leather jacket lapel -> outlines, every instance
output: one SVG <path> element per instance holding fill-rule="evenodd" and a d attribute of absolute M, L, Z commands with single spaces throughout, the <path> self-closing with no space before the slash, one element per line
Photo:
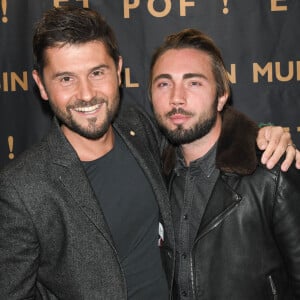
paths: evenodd
<path fill-rule="evenodd" d="M 220 177 L 219 177 L 210 199 L 208 202 L 197 236 L 196 241 L 200 239 L 213 230 L 219 226 L 235 211 L 242 200 L 241 196 L 235 192 L 235 190 L 229 185 Z"/>

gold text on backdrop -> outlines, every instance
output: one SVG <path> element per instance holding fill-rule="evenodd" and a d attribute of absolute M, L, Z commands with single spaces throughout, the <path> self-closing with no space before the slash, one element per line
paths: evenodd
<path fill-rule="evenodd" d="M 228 14 L 229 12 L 229 10 L 227 6 L 228 6 L 228 0 L 223 0 L 224 7 L 223 10 L 223 14 Z"/>
<path fill-rule="evenodd" d="M 283 71 L 282 70 L 284 66 L 282 62 L 269 62 L 262 66 L 257 63 L 253 63 L 253 81 L 254 83 L 258 83 L 260 78 L 259 75 L 262 77 L 266 76 L 268 82 L 274 82 L 276 78 L 279 82 L 286 82 L 294 80 L 299 81 L 300 81 L 300 61 L 289 61 L 287 64 L 287 69 L 286 74 L 282 75 Z"/>
<path fill-rule="evenodd" d="M 1 0 L 1 7 L 3 16 L 2 17 L 2 21 L 3 23 L 7 23 L 8 21 L 8 19 L 6 15 L 7 11 L 7 0 Z"/>
<path fill-rule="evenodd" d="M 287 0 L 270 0 L 271 2 L 271 11 L 286 11 L 288 10 L 288 6 L 287 5 L 283 5 L 283 3 L 287 4 Z"/>
<path fill-rule="evenodd" d="M 62 6 L 59 4 L 64 3 L 72 2 L 69 0 L 53 0 L 53 5 L 54 7 L 58 7 Z M 81 6 L 84 8 L 89 8 L 89 0 L 76 0 L 76 2 L 82 2 L 83 5 Z"/>
<path fill-rule="evenodd" d="M 8 154 L 9 159 L 14 159 L 13 146 L 14 141 L 13 136 L 8 136 L 8 142 L 9 152 L 9 156 Z"/>
<path fill-rule="evenodd" d="M 155 0 L 147 0 L 147 9 L 150 14 L 154 17 L 161 18 L 167 16 L 170 12 L 172 8 L 172 4 L 175 4 L 170 0 L 159 0 L 160 2 L 164 2 L 164 7 L 159 10 L 157 10 L 155 3 L 159 1 Z M 123 0 L 124 19 L 125 18 L 130 18 L 130 11 L 136 9 L 141 5 L 144 5 L 146 1 L 134 0 L 133 1 L 129 0 Z M 178 0 L 179 4 L 179 12 L 180 16 L 186 16 L 187 14 L 187 7 L 194 7 L 195 5 L 195 1 L 193 0 Z"/>
<path fill-rule="evenodd" d="M 17 86 L 21 87 L 22 90 L 27 91 L 28 91 L 28 72 L 26 71 L 24 71 L 22 75 L 24 76 L 22 77 L 17 74 L 18 73 L 13 72 L 7 73 L 9 72 L 4 72 L 1 74 L 0 75 L 2 75 L 0 78 L 0 91 L 7 92 L 14 92 L 17 90 Z"/>

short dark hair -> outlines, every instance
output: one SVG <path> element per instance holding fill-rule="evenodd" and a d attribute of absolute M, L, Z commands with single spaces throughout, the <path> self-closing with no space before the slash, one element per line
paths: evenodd
<path fill-rule="evenodd" d="M 212 71 L 216 81 L 217 87 L 217 97 L 222 96 L 227 93 L 229 97 L 230 91 L 230 87 L 229 80 L 228 76 L 221 53 L 217 46 L 214 44 L 213 40 L 202 32 L 198 30 L 194 29 L 185 29 L 177 33 L 167 36 L 164 42 L 154 53 L 152 57 L 150 66 L 149 91 L 150 96 L 151 94 L 152 83 L 153 69 L 155 64 L 160 57 L 167 51 L 173 49 L 181 49 L 190 48 L 195 49 L 206 52 L 211 58 L 212 62 Z"/>
<path fill-rule="evenodd" d="M 96 40 L 103 42 L 109 54 L 115 62 L 116 66 L 118 65 L 120 53 L 115 35 L 112 29 L 97 11 L 86 8 L 82 8 L 74 6 L 63 6 L 58 8 L 53 8 L 44 13 L 41 19 L 36 23 L 34 31 L 33 40 L 34 67 L 41 75 L 46 62 L 44 54 L 47 48 L 56 47 L 61 47 L 67 44 L 80 44 Z"/>

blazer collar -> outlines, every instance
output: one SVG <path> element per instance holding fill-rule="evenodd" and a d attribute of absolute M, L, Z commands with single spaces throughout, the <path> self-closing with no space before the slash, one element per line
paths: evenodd
<path fill-rule="evenodd" d="M 129 126 L 128 124 L 128 120 L 122 119 L 117 119 L 114 125 L 115 130 L 118 132 L 144 172 L 148 180 L 152 186 L 160 209 L 160 213 L 166 225 L 171 223 L 171 213 L 170 203 L 168 199 L 168 193 L 166 188 L 164 179 L 162 175 L 160 161 L 160 155 L 158 151 L 157 157 L 150 151 L 149 147 L 140 136 L 145 136 L 145 133 L 143 127 L 141 127 L 139 122 L 131 121 Z"/>
<path fill-rule="evenodd" d="M 53 169 L 49 171 L 49 176 L 53 176 L 59 180 L 71 197 L 69 199 L 78 206 L 87 217 L 98 229 L 111 244 L 113 247 L 113 241 L 107 224 L 93 190 L 86 175 L 83 167 L 75 151 L 65 137 L 61 130 L 57 119 L 54 118 L 53 123 L 48 136 L 47 135 L 47 140 L 53 163 Z"/>
<path fill-rule="evenodd" d="M 47 140 L 53 163 L 56 167 L 55 176 L 60 179 L 61 183 L 65 186 L 74 201 L 106 237 L 108 240 L 112 241 L 111 237 L 109 233 L 108 226 L 104 220 L 103 214 L 85 173 L 82 165 L 75 151 L 63 134 L 61 130 L 57 119 L 54 117 L 53 123 L 48 136 Z M 166 226 L 171 230 L 171 223 L 170 204 L 168 200 L 168 195 L 157 159 L 153 155 L 146 144 L 141 140 L 140 135 L 145 135 L 137 120 L 130 120 L 130 126 L 127 119 L 117 118 L 113 125 L 114 129 L 119 133 L 143 170 L 152 187 L 156 197 L 161 214 Z"/>

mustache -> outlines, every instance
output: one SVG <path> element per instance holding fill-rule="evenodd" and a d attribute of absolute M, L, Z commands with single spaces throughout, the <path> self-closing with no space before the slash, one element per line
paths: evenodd
<path fill-rule="evenodd" d="M 192 116 L 193 114 L 193 113 L 186 111 L 182 108 L 174 108 L 165 115 L 168 117 L 170 117 L 176 114 L 179 114 L 188 116 Z"/>
<path fill-rule="evenodd" d="M 78 107 L 88 107 L 96 105 L 106 103 L 107 105 L 108 101 L 107 100 L 103 98 L 96 97 L 89 101 L 85 101 L 80 99 L 75 100 L 75 102 L 67 106 L 69 107 L 66 108 L 71 109 L 76 109 Z"/>

